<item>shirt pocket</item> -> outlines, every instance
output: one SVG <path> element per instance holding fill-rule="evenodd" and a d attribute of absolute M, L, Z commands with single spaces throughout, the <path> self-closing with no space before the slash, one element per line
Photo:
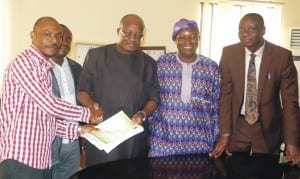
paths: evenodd
<path fill-rule="evenodd" d="M 192 109 L 195 116 L 202 117 L 206 117 L 207 119 L 210 115 L 211 116 L 212 109 L 212 105 L 211 101 L 201 97 L 192 97 L 191 100 Z"/>

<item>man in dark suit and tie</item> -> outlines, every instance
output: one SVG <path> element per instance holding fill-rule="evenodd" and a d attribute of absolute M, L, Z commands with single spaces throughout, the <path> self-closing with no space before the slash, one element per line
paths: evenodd
<path fill-rule="evenodd" d="M 70 50 L 71 43 L 72 39 L 72 34 L 70 30 L 65 25 L 61 24 L 63 32 L 63 39 L 59 50 L 56 56 L 52 58 L 55 63 L 55 66 L 52 72 L 52 85 L 53 93 L 58 97 L 73 104 L 78 104 L 76 99 L 77 83 L 80 73 L 81 69 L 81 65 L 67 57 L 66 57 Z M 52 179 L 60 179 L 69 178 L 73 174 L 79 170 L 80 160 L 80 153 L 79 140 L 71 140 L 63 138 L 56 137 L 52 145 Z"/>
<path fill-rule="evenodd" d="M 261 15 L 254 13 L 249 13 L 242 18 L 239 25 L 239 33 L 240 43 L 224 47 L 220 63 L 220 67 L 222 76 L 220 102 L 220 136 L 214 150 L 210 154 L 211 157 L 219 157 L 225 149 L 228 154 L 232 154 L 232 157 L 239 155 L 246 155 L 250 161 L 253 156 L 265 155 L 272 156 L 266 164 L 274 164 L 278 162 L 280 146 L 283 141 L 286 145 L 286 154 L 289 160 L 294 164 L 300 164 L 299 148 L 300 146 L 300 114 L 298 100 L 298 92 L 297 71 L 290 51 L 266 41 L 263 37 L 265 33 L 264 21 Z"/>

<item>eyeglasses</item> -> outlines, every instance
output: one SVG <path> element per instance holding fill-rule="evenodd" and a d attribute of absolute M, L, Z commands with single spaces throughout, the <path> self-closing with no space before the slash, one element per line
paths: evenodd
<path fill-rule="evenodd" d="M 134 39 L 135 40 L 143 40 L 143 34 L 137 34 L 139 33 L 134 34 L 131 32 L 124 32 L 120 27 L 120 30 L 119 31 L 122 36 L 126 39 L 130 39 L 132 36 Z"/>

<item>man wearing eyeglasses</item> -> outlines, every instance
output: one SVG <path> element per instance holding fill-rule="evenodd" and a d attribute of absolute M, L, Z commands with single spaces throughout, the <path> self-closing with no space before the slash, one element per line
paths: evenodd
<path fill-rule="evenodd" d="M 143 38 L 144 24 L 143 20 L 138 16 L 134 14 L 128 14 L 122 18 L 119 26 L 116 31 L 119 38 L 118 43 L 92 49 L 87 53 L 81 74 L 79 80 L 77 97 L 81 104 L 85 106 L 91 106 L 94 102 L 98 103 L 103 111 L 104 120 L 110 117 L 122 109 L 134 122 L 144 125 L 144 132 L 136 136 L 131 138 L 120 145 L 108 154 L 103 151 L 101 151 L 91 144 L 87 142 L 86 149 L 86 167 L 100 163 L 122 159 L 146 157 L 147 153 L 148 123 L 146 119 L 148 115 L 154 112 L 160 99 L 159 96 L 159 86 L 156 71 L 156 64 L 154 60 L 140 50 L 140 44 Z"/>

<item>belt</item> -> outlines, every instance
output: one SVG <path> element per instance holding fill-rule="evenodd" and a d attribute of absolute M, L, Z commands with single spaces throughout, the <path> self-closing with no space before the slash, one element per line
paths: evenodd
<path fill-rule="evenodd" d="M 62 139 L 62 144 L 69 144 L 74 142 L 78 140 L 73 140 L 65 138 Z"/>

